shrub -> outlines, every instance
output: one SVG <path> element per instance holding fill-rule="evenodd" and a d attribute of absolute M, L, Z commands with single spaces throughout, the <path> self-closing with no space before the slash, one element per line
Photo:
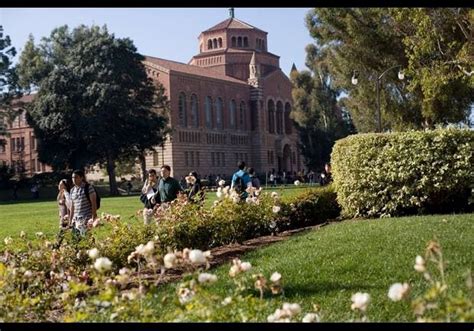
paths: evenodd
<path fill-rule="evenodd" d="M 278 221 L 278 226 L 279 230 L 283 230 L 321 224 L 328 220 L 337 218 L 340 214 L 341 209 L 336 200 L 336 193 L 332 185 L 314 190 L 309 190 L 286 203 L 282 204 L 282 214 Z"/>
<path fill-rule="evenodd" d="M 331 156 L 335 189 L 337 193 L 337 199 L 343 210 L 343 216 L 353 217 L 362 216 L 390 216 L 417 213 L 464 211 L 470 208 L 468 203 L 474 176 L 474 158 L 472 153 L 474 144 L 474 132 L 469 130 L 449 129 L 439 129 L 431 131 L 404 132 L 385 134 L 365 134 L 353 135 L 338 141 L 335 145 Z"/>

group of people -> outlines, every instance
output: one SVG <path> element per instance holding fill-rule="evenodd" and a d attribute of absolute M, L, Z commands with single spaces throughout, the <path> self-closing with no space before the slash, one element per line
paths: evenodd
<path fill-rule="evenodd" d="M 185 178 L 186 185 L 180 184 L 180 182 L 170 176 L 171 168 L 167 165 L 162 165 L 159 179 L 156 170 L 152 169 L 148 171 L 148 178 L 146 179 L 141 191 L 140 200 L 144 205 L 144 223 L 149 224 L 149 211 L 158 206 L 165 208 L 174 200 L 177 198 L 179 193 L 186 194 L 188 201 L 195 203 L 202 203 L 204 200 L 204 193 L 202 189 L 202 184 L 197 172 L 193 171 L 188 174 Z M 246 189 L 251 186 L 260 189 L 260 181 L 256 176 L 253 168 L 249 168 L 247 172 L 244 161 L 238 163 L 238 170 L 232 175 L 231 188 L 237 191 L 244 200 L 247 194 Z"/>
<path fill-rule="evenodd" d="M 72 173 L 71 182 L 65 179 L 59 181 L 57 199 L 59 210 L 59 225 L 61 229 L 72 228 L 74 234 L 84 236 L 88 227 L 97 220 L 97 212 L 99 200 L 97 190 L 85 180 L 84 171 L 76 170 Z M 140 199 L 144 205 L 144 214 L 158 206 L 165 208 L 182 193 L 186 195 L 188 200 L 193 203 L 202 203 L 204 199 L 204 194 L 199 176 L 194 170 L 185 177 L 186 187 L 180 184 L 177 180 L 170 176 L 171 170 L 170 165 L 163 165 L 160 169 L 160 178 L 154 169 L 148 170 L 148 176 L 142 188 Z M 246 168 L 246 163 L 242 161 L 237 164 L 238 169 L 233 175 L 231 181 L 231 188 L 239 194 L 242 200 L 246 199 L 248 195 L 248 188 L 253 187 L 260 190 L 261 184 L 253 168 Z M 324 171 L 320 174 L 320 182 L 321 186 L 328 184 L 332 179 L 330 165 L 326 163 Z M 148 223 L 146 217 L 144 223 Z"/>
<path fill-rule="evenodd" d="M 326 163 L 323 171 L 319 175 L 319 179 L 315 171 L 311 170 L 306 173 L 302 170 L 298 172 L 294 171 L 295 172 L 278 171 L 277 173 L 274 168 L 268 172 L 267 176 L 268 184 L 271 186 L 275 186 L 278 184 L 287 184 L 292 183 L 296 180 L 301 181 L 299 182 L 309 183 L 310 185 L 318 183 L 322 186 L 329 184 L 332 180 L 331 168 L 329 164 Z"/>

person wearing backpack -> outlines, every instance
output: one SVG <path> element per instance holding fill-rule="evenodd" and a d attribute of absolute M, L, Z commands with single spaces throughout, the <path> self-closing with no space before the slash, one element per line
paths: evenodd
<path fill-rule="evenodd" d="M 252 186 L 251 179 L 249 175 L 246 171 L 244 171 L 245 167 L 245 163 L 246 162 L 242 161 L 238 163 L 238 168 L 239 170 L 233 174 L 231 184 L 231 189 L 234 189 L 240 196 L 241 200 L 245 200 L 248 196 L 248 194 L 246 191 L 247 188 Z"/>
<path fill-rule="evenodd" d="M 95 188 L 86 181 L 83 171 L 79 170 L 75 170 L 72 175 L 72 179 L 74 186 L 71 190 L 71 199 L 72 203 L 71 210 L 71 216 L 70 216 L 73 233 L 77 235 L 85 236 L 87 229 L 87 224 L 90 219 L 95 220 L 97 219 L 97 210 L 100 206 L 100 198 L 96 192 Z"/>

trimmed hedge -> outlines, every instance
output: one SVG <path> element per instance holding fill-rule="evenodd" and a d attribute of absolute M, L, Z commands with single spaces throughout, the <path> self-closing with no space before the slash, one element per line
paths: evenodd
<path fill-rule="evenodd" d="M 449 128 L 426 131 L 403 132 L 384 134 L 360 134 L 347 137 L 336 142 L 331 157 L 334 183 L 338 201 L 342 208 L 342 216 L 347 217 L 360 217 L 392 216 L 419 213 L 442 213 L 468 211 L 472 209 L 469 200 L 474 179 L 474 131 Z"/>

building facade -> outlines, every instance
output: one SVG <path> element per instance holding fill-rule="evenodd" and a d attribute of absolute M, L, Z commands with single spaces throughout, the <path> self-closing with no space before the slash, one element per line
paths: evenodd
<path fill-rule="evenodd" d="M 34 131 L 28 124 L 26 120 L 26 110 L 23 109 L 24 104 L 31 102 L 35 95 L 27 95 L 15 101 L 13 107 L 17 115 L 13 121 L 0 124 L 5 126 L 10 135 L 7 137 L 2 137 L 6 142 L 5 146 L 0 145 L 0 165 L 6 165 L 15 169 L 15 174 L 22 174 L 26 176 L 33 176 L 34 174 L 52 171 L 51 167 L 43 163 L 38 160 L 37 145 L 37 141 L 34 135 Z"/>
<path fill-rule="evenodd" d="M 186 64 L 145 55 L 144 65 L 149 76 L 164 86 L 171 107 L 169 124 L 172 130 L 165 143 L 146 157 L 147 169 L 158 168 L 165 163 L 171 166 L 173 176 L 179 178 L 194 170 L 202 176 L 215 175 L 231 175 L 236 169 L 237 163 L 242 160 L 261 174 L 272 170 L 294 172 L 302 169 L 302 157 L 298 149 L 298 135 L 289 116 L 292 108 L 291 82 L 279 67 L 279 56 L 268 52 L 267 33 L 240 20 L 231 17 L 198 35 L 199 52 Z M 51 170 L 48 166 L 38 162 L 34 133 L 25 120 L 25 112 L 18 107 L 18 116 L 8 128 L 11 135 L 7 140 L 6 146 L 0 148 L 0 161 L 22 170 L 28 175 Z M 93 169 L 87 176 L 102 177 L 99 170 Z M 19 104 L 32 101 L 33 95 L 22 97 Z"/>
<path fill-rule="evenodd" d="M 164 86 L 171 105 L 170 124 L 172 131 L 165 144 L 146 157 L 147 168 L 156 168 L 164 164 L 171 165 L 173 177 L 180 177 L 188 174 L 193 169 L 202 176 L 213 175 L 229 175 L 234 172 L 238 161 L 243 160 L 260 174 L 273 170 L 291 172 L 302 170 L 302 159 L 298 147 L 298 136 L 290 116 L 292 106 L 291 83 L 288 77 L 280 69 L 278 56 L 268 51 L 267 32 L 261 30 L 235 18 L 231 17 L 198 35 L 199 53 L 186 64 L 154 57 L 146 56 L 144 63 L 149 76 Z"/>

